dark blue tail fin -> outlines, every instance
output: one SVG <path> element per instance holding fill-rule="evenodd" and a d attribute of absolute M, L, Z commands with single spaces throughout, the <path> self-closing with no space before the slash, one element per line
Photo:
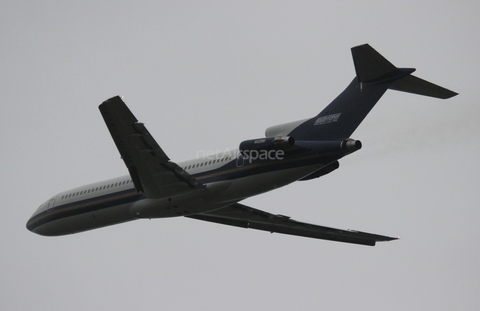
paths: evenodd
<path fill-rule="evenodd" d="M 350 137 L 355 130 L 386 91 L 390 89 L 446 99 L 458 94 L 456 93 L 411 75 L 416 70 L 412 68 L 397 68 L 369 45 L 365 44 L 351 49 L 356 72 L 356 76 L 347 88 L 318 115 L 302 123 L 286 134 L 293 137 L 297 140 L 342 140 Z"/>

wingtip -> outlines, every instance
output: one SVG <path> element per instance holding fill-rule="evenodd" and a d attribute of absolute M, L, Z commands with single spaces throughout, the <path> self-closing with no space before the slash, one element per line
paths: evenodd
<path fill-rule="evenodd" d="M 104 103 L 118 101 L 118 100 L 123 101 L 123 96 L 117 95 L 115 96 L 114 96 L 104 101 Z"/>
<path fill-rule="evenodd" d="M 451 91 L 450 90 L 451 94 L 447 97 L 444 99 L 446 99 L 454 97 L 458 95 L 459 95 L 459 93 Z"/>
<path fill-rule="evenodd" d="M 377 239 L 376 242 L 387 242 L 391 241 L 398 240 L 401 238 L 399 237 L 395 237 L 383 236 L 382 239 Z"/>

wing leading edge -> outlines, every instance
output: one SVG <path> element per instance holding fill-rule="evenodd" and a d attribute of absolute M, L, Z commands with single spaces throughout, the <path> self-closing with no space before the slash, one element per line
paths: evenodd
<path fill-rule="evenodd" d="M 272 214 L 237 203 L 221 209 L 206 213 L 187 216 L 185 217 L 201 220 L 222 224 L 245 228 L 249 228 L 266 231 L 313 238 L 341 242 L 373 246 L 378 242 L 395 240 L 399 238 L 385 236 L 352 230 L 344 230 L 321 226 L 295 221 L 286 216 Z"/>
<path fill-rule="evenodd" d="M 107 100 L 100 105 L 99 108 L 111 135 L 129 171 L 137 191 L 145 193 L 145 195 L 151 198 L 158 198 L 182 192 L 193 188 L 204 187 L 198 181 L 175 163 L 170 161 L 168 157 L 148 131 L 143 123 L 139 123 L 135 117 L 119 96 Z"/>

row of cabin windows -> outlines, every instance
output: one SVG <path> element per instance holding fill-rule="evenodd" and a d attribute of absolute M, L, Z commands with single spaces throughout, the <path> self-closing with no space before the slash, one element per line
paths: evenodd
<path fill-rule="evenodd" d="M 213 160 L 206 162 L 199 163 L 192 165 L 190 165 L 182 168 L 185 170 L 196 168 L 200 167 L 217 163 L 222 162 L 229 160 L 231 160 L 231 158 L 227 157 L 224 158 L 215 160 Z"/>
<path fill-rule="evenodd" d="M 61 199 L 64 199 L 77 196 L 106 189 L 113 187 L 114 187 L 127 184 L 133 182 L 130 180 L 126 180 L 128 181 L 125 181 L 101 187 L 92 188 L 90 189 L 62 196 Z M 221 159 L 213 160 L 206 162 L 198 163 L 194 165 L 190 165 L 183 168 L 184 170 L 191 169 L 204 166 L 213 164 L 226 161 L 231 159 L 228 157 L 226 157 Z"/>
<path fill-rule="evenodd" d="M 62 196 L 61 199 L 65 199 L 85 194 L 107 189 L 119 186 L 128 184 L 133 182 L 130 180 L 125 180 L 127 181 L 120 182 L 113 184 L 107 185 L 89 189 L 87 190 L 81 191 L 74 193 L 72 193 Z"/>

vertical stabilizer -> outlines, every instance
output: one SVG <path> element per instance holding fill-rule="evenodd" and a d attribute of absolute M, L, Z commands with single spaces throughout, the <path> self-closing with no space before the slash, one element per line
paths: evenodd
<path fill-rule="evenodd" d="M 390 62 L 368 44 L 364 44 L 351 49 L 356 75 L 351 84 L 318 115 L 300 124 L 289 133 L 284 133 L 298 140 L 332 140 L 349 138 L 377 102 L 388 89 L 445 99 L 458 94 L 434 84 L 411 75 L 415 68 L 398 68 Z"/>

